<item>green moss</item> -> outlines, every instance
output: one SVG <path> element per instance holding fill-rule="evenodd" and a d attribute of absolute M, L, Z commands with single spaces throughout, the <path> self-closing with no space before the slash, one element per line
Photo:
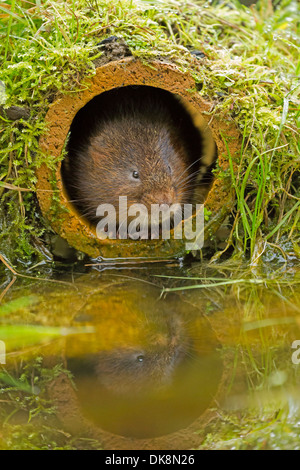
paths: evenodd
<path fill-rule="evenodd" d="M 299 3 L 294 0 L 284 0 L 274 9 L 267 0 L 262 0 L 250 9 L 241 5 L 237 1 L 221 2 L 198 1 L 192 4 L 182 1 L 119 1 L 105 2 L 101 0 L 69 2 L 49 1 L 28 3 L 9 0 L 1 4 L 0 47 L 0 59 L 3 65 L 0 71 L 0 80 L 5 86 L 5 94 L 1 85 L 1 101 L 5 108 L 16 106 L 27 109 L 28 116 L 13 121 L 0 115 L 0 197 L 1 251 L 11 259 L 31 259 L 43 256 L 34 240 L 40 240 L 49 229 L 40 214 L 35 195 L 35 169 L 43 162 L 51 165 L 49 156 L 42 155 L 38 145 L 39 139 L 45 130 L 44 117 L 51 102 L 62 94 L 72 94 L 86 87 L 95 70 L 93 60 L 101 54 L 97 45 L 103 38 L 114 35 L 124 38 L 134 55 L 144 61 L 163 57 L 173 61 L 182 70 L 192 74 L 199 93 L 214 102 L 213 112 L 225 110 L 230 120 L 237 125 L 243 138 L 243 146 L 237 163 L 238 173 L 216 174 L 221 178 L 231 178 L 236 192 L 236 206 L 232 209 L 236 227 L 231 238 L 235 250 L 252 258 L 257 256 L 257 247 L 263 239 L 270 246 L 280 246 L 281 237 L 289 238 L 295 247 L 299 245 L 300 150 L 299 141 L 300 114 L 299 103 L 299 7 Z M 194 49 L 203 52 L 205 58 L 198 58 L 191 53 Z M 13 189 L 9 185 L 30 190 L 30 192 Z"/>
<path fill-rule="evenodd" d="M 0 399 L 5 401 L 5 406 L 2 406 L 0 414 L 1 421 L 0 440 L 0 449 L 5 450 L 64 450 L 89 449 L 101 449 L 100 444 L 94 440 L 77 437 L 61 430 L 59 421 L 55 417 L 55 408 L 47 395 L 47 386 L 58 376 L 63 373 L 71 378 L 69 372 L 64 370 L 62 365 L 58 364 L 51 368 L 47 368 L 42 357 L 36 357 L 33 361 L 22 365 L 20 369 L 13 372 L 9 372 L 0 369 Z"/>
<path fill-rule="evenodd" d="M 289 417 L 287 410 L 276 408 L 276 404 L 271 405 L 259 410 L 255 409 L 240 413 L 223 413 L 219 414 L 218 422 L 211 423 L 210 431 L 206 436 L 202 446 L 199 448 L 202 450 L 299 450 L 298 438 L 299 432 L 299 416 Z"/>

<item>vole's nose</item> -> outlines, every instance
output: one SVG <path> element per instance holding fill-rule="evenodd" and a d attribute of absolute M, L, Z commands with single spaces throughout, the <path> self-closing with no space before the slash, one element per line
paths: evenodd
<path fill-rule="evenodd" d="M 176 193 L 175 189 L 171 188 L 167 190 L 164 190 L 157 192 L 159 193 L 153 194 L 155 201 L 154 203 L 159 204 L 165 204 L 170 205 L 176 202 Z"/>

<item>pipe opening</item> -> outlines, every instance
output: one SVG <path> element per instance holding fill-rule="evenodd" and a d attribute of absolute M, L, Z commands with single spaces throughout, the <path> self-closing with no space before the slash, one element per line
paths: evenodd
<path fill-rule="evenodd" d="M 128 204 L 139 203 L 147 207 L 152 204 L 193 203 L 203 203 L 213 182 L 213 172 L 217 158 L 217 149 L 210 130 L 202 116 L 180 97 L 164 89 L 148 86 L 139 85 L 119 87 L 106 91 L 95 97 L 79 110 L 72 121 L 66 148 L 67 154 L 61 165 L 61 173 L 65 194 L 79 216 L 94 227 L 100 218 L 96 216 L 97 208 L 100 204 L 111 204 L 117 207 L 119 196 L 127 196 Z"/>

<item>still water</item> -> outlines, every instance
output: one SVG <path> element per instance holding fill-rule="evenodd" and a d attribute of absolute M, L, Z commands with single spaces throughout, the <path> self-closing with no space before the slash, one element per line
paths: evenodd
<path fill-rule="evenodd" d="M 52 271 L 51 282 L 31 279 L 17 279 L 0 303 L 0 366 L 1 448 L 195 449 L 200 448 L 298 448 L 299 398 L 299 370 L 296 340 L 300 340 L 300 270 L 293 265 L 266 267 L 259 273 L 226 263 L 214 267 L 196 263 L 189 265 L 172 262 L 132 265 L 116 265 L 57 267 Z M 31 277 L 47 278 L 40 267 L 29 272 Z"/>

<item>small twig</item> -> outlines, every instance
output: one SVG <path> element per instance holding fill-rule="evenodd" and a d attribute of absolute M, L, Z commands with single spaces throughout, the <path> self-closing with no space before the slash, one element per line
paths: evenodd
<path fill-rule="evenodd" d="M 287 258 L 286 254 L 280 245 L 274 244 L 276 243 L 267 242 L 267 244 L 279 250 L 281 253 L 285 261 L 286 264 L 287 262 Z"/>
<path fill-rule="evenodd" d="M 294 196 L 287 191 L 285 190 L 287 189 L 282 188 L 282 189 L 287 195 L 289 197 L 298 201 L 300 201 L 300 198 L 299 198 L 295 196 Z"/>
<path fill-rule="evenodd" d="M 97 266 L 102 267 L 108 266 L 125 265 L 134 264 L 134 265 L 138 264 L 142 264 L 147 263 L 145 264 L 156 263 L 167 263 L 174 262 L 174 260 L 177 265 L 178 263 L 176 260 L 167 258 L 163 259 L 133 259 L 133 260 L 129 258 L 119 258 L 115 261 L 111 262 L 102 262 L 91 264 L 85 264 L 85 266 L 89 267 L 93 267 Z"/>
<path fill-rule="evenodd" d="M 15 270 L 11 267 L 2 255 L 0 253 L 0 262 L 1 260 L 3 264 L 16 276 L 18 275 Z"/>
<path fill-rule="evenodd" d="M 6 287 L 2 293 L 0 295 L 0 303 L 1 303 L 5 295 L 14 283 L 16 281 L 17 277 L 18 276 L 13 276 L 12 280 L 10 282 Z"/>
<path fill-rule="evenodd" d="M 32 189 L 24 188 L 7 183 L 3 182 L 0 181 L 0 187 L 7 189 L 21 191 L 26 191 L 28 192 L 33 191 Z"/>
<path fill-rule="evenodd" d="M 71 286 L 75 289 L 78 290 L 77 286 L 76 285 L 69 282 L 56 280 L 54 279 L 39 278 L 39 277 L 30 276 L 16 272 L 8 263 L 2 255 L 0 253 L 0 261 L 13 273 L 14 277 L 19 277 L 29 279 L 36 281 L 42 281 L 56 283 Z M 4 295 L 2 292 L 0 300 L 4 296 L 8 289 L 8 287 L 4 290 Z M 14 281 L 10 283 L 9 287 L 11 287 Z"/>

